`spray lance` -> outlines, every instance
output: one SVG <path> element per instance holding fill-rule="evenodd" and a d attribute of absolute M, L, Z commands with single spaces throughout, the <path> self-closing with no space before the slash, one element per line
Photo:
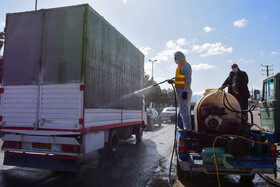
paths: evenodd
<path fill-rule="evenodd" d="M 159 83 L 157 83 L 151 86 L 153 87 L 157 86 L 166 82 L 170 84 L 173 84 L 174 82 L 175 77 L 174 77 L 170 79 L 167 79 Z"/>

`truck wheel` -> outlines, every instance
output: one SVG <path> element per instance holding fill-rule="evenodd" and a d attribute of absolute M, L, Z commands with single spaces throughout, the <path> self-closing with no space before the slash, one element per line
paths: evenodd
<path fill-rule="evenodd" d="M 115 130 L 113 130 L 110 132 L 110 136 L 109 141 L 106 147 L 106 148 L 109 153 L 113 153 L 117 151 L 118 150 L 119 136 L 117 131 Z"/>
<path fill-rule="evenodd" d="M 143 130 L 142 125 L 137 125 L 135 128 L 135 134 L 137 142 L 138 143 L 140 143 L 142 139 L 143 134 Z"/>
<path fill-rule="evenodd" d="M 251 184 L 254 178 L 255 178 L 255 174 L 251 175 L 241 175 L 240 178 L 240 183 L 245 184 Z"/>

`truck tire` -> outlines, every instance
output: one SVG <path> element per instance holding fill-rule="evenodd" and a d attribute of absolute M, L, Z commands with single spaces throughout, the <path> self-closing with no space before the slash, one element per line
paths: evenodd
<path fill-rule="evenodd" d="M 107 152 L 112 153 L 113 153 L 117 152 L 118 148 L 119 139 L 119 135 L 117 131 L 118 130 L 111 130 L 110 133 L 109 141 L 106 146 L 106 148 Z"/>
<path fill-rule="evenodd" d="M 136 142 L 139 143 L 141 142 L 143 134 L 143 129 L 141 124 L 140 124 L 136 126 L 135 129 Z"/>

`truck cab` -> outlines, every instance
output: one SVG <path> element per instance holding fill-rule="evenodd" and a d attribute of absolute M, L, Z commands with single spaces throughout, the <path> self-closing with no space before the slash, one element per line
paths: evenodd
<path fill-rule="evenodd" d="M 280 102 L 280 72 L 275 75 L 267 78 L 263 81 L 263 85 L 262 100 L 260 103 L 260 111 L 261 127 L 271 132 L 274 132 L 279 138 L 280 130 Z"/>

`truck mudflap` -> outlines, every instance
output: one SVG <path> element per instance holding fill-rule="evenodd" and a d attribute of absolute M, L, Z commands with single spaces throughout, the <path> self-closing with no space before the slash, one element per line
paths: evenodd
<path fill-rule="evenodd" d="M 52 155 L 34 154 L 24 153 L 12 152 L 6 151 L 5 154 L 4 161 L 3 165 L 10 165 L 14 166 L 27 167 L 45 169 L 60 171 L 64 171 L 75 172 L 77 169 L 77 163 L 78 157 L 70 156 Z"/>
<path fill-rule="evenodd" d="M 277 168 L 277 165 L 273 164 L 273 161 L 260 159 L 253 159 L 251 160 L 247 160 L 243 162 L 238 162 L 241 164 L 239 165 L 235 165 L 236 163 L 233 166 L 233 168 L 227 168 L 224 166 L 218 166 L 219 174 L 224 175 L 234 174 L 239 175 L 250 175 L 259 173 L 268 174 L 274 174 Z M 189 160 L 185 161 L 180 159 L 178 159 L 178 163 L 181 169 L 185 171 L 194 172 L 202 172 L 206 174 L 216 174 L 216 170 L 215 165 L 209 165 L 203 164 L 202 157 L 198 154 L 190 154 L 189 156 Z"/>

